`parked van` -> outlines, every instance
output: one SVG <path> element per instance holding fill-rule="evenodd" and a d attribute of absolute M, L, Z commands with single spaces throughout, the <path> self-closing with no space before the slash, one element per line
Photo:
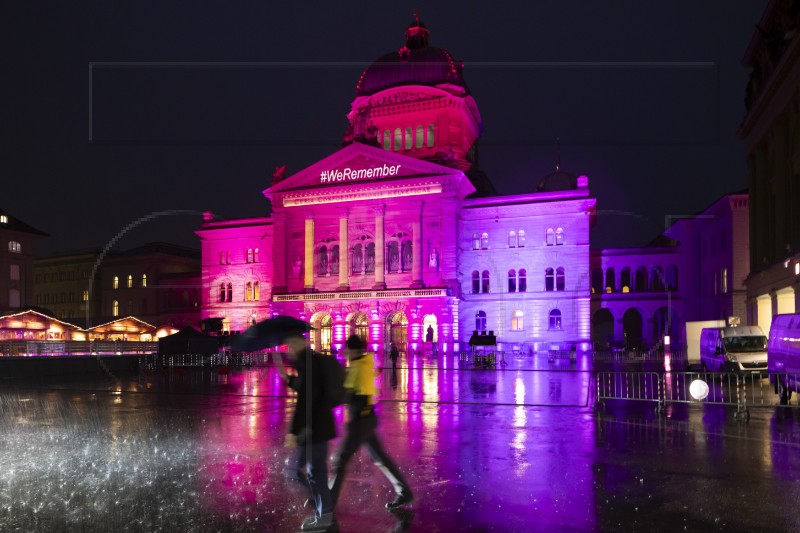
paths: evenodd
<path fill-rule="evenodd" d="M 701 366 L 708 371 L 747 373 L 767 373 L 767 338 L 759 326 L 740 326 L 731 327 L 702 328 L 700 343 Z"/>
<path fill-rule="evenodd" d="M 779 395 L 781 404 L 787 405 L 793 391 L 798 391 L 798 374 L 800 374 L 800 314 L 782 314 L 773 317 L 770 333 L 770 339 L 768 347 L 768 366 L 770 374 L 770 382 L 774 384 L 775 393 Z"/>

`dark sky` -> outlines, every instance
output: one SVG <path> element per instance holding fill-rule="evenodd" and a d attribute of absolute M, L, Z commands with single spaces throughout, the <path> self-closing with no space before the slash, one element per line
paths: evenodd
<path fill-rule="evenodd" d="M 598 200 L 598 221 L 592 236 L 593 247 L 640 245 L 664 229 L 664 215 L 694 214 L 724 194 L 747 187 L 744 147 L 734 133 L 744 114 L 743 99 L 748 72 L 740 62 L 767 1 L 679 0 L 668 2 L 613 1 L 461 2 L 319 2 L 45 2 L 10 0 L 0 3 L 0 41 L 2 48 L 0 107 L 2 208 L 52 236 L 38 250 L 45 253 L 104 245 L 125 227 L 156 212 L 183 211 L 148 219 L 133 227 L 116 246 L 125 248 L 158 239 L 198 247 L 199 213 L 208 209 L 225 218 L 267 215 L 268 204 L 261 194 L 277 165 L 286 164 L 290 175 L 338 149 L 359 74 L 374 58 L 403 46 L 403 33 L 418 5 L 431 34 L 431 45 L 445 48 L 465 63 L 465 76 L 484 120 L 480 164 L 502 194 L 533 192 L 540 178 L 554 169 L 557 137 L 561 139 L 562 169 L 589 176 L 591 190 Z"/>

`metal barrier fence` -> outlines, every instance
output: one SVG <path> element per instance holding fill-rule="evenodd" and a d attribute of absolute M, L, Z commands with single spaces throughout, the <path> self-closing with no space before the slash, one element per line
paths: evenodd
<path fill-rule="evenodd" d="M 736 419 L 749 420 L 749 407 L 769 407 L 792 406 L 800 407 L 800 401 L 791 404 L 792 393 L 800 393 L 800 374 L 772 373 L 767 376 L 757 373 L 744 374 L 700 372 L 597 372 L 596 377 L 595 407 L 604 408 L 606 400 L 641 401 L 654 402 L 657 412 L 663 412 L 667 405 L 679 403 L 700 403 L 736 407 Z"/>
<path fill-rule="evenodd" d="M 48 356 L 71 355 L 113 355 L 146 354 L 158 352 L 158 342 L 126 341 L 87 341 L 65 340 L 34 340 L 14 339 L 0 341 L 0 356 Z"/>
<path fill-rule="evenodd" d="M 184 354 L 166 355 L 156 354 L 140 358 L 140 367 L 146 369 L 181 367 L 215 367 L 222 366 L 238 368 L 257 366 L 267 366 L 272 364 L 272 354 L 264 352 L 243 353 L 237 352 L 223 352 L 214 354 Z"/>
<path fill-rule="evenodd" d="M 688 360 L 688 353 L 684 350 L 666 352 L 662 349 L 655 350 L 641 351 L 617 349 L 606 351 L 596 351 L 592 352 L 592 360 L 602 362 L 627 362 L 650 361 L 663 361 L 666 355 L 669 355 L 670 360 L 675 362 Z"/>

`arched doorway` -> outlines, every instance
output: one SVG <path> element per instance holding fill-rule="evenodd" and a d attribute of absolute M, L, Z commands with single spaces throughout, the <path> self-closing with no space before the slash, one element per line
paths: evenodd
<path fill-rule="evenodd" d="M 312 349 L 324 353 L 330 353 L 332 337 L 332 318 L 330 314 L 324 312 L 320 312 L 313 315 L 311 320 L 311 324 L 314 329 L 311 335 L 311 339 Z"/>
<path fill-rule="evenodd" d="M 366 344 L 369 342 L 369 323 L 367 315 L 361 312 L 350 314 L 347 321 L 348 325 L 348 337 L 351 335 L 356 335 Z"/>
<path fill-rule="evenodd" d="M 635 349 L 640 347 L 642 343 L 643 321 L 641 313 L 636 308 L 630 308 L 623 314 L 623 329 L 625 345 L 625 349 Z"/>
<path fill-rule="evenodd" d="M 429 342 L 438 343 L 438 327 L 436 315 L 430 314 L 424 317 L 423 322 L 423 338 L 425 342 Z"/>
<path fill-rule="evenodd" d="M 386 330 L 388 338 L 387 343 L 395 345 L 400 352 L 404 354 L 407 349 L 407 341 L 408 321 L 406 315 L 401 311 L 396 312 L 387 316 Z"/>
<path fill-rule="evenodd" d="M 610 342 L 613 341 L 614 331 L 614 317 L 610 310 L 606 308 L 600 308 L 594 314 L 592 320 L 592 342 L 596 350 L 604 351 L 608 350 Z"/>

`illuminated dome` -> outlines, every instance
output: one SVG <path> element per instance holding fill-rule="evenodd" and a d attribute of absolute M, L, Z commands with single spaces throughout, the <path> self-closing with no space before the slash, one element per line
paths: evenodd
<path fill-rule="evenodd" d="M 371 95 L 389 88 L 405 85 L 424 85 L 433 86 L 447 84 L 460 88 L 459 92 L 467 93 L 468 89 L 463 77 L 463 66 L 454 60 L 453 56 L 446 50 L 428 45 L 429 31 L 417 16 L 405 32 L 406 44 L 397 51 L 379 57 L 362 74 L 356 89 L 357 96 Z"/>
<path fill-rule="evenodd" d="M 569 190 L 574 190 L 578 188 L 578 177 L 570 173 L 557 169 L 557 170 L 543 177 L 540 181 L 537 187 L 537 192 L 549 192 Z"/>

